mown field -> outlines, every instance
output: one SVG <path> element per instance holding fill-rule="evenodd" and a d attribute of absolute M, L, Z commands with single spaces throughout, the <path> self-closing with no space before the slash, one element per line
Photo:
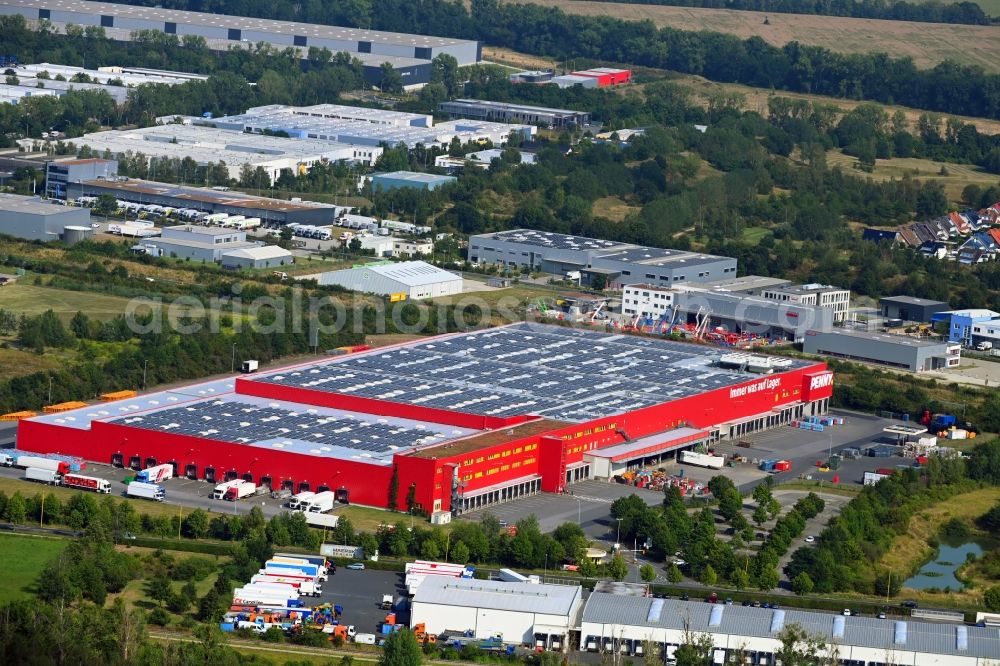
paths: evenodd
<path fill-rule="evenodd" d="M 591 16 L 610 16 L 630 20 L 651 20 L 658 26 L 694 31 L 710 31 L 732 34 L 742 38 L 757 36 L 772 44 L 780 46 L 792 41 L 823 47 L 842 53 L 886 52 L 897 57 L 911 57 L 919 66 L 930 67 L 946 60 L 979 65 L 988 71 L 1000 71 L 1000 42 L 997 38 L 997 27 L 908 22 L 795 14 L 777 14 L 762 12 L 599 2 L 587 0 L 525 0 L 534 4 L 559 8 L 567 12 Z M 769 24 L 763 24 L 766 16 Z"/>
<path fill-rule="evenodd" d="M 29 597 L 39 575 L 47 563 L 59 554 L 68 545 L 68 541 L 64 539 L 37 537 L 13 534 L 1 534 L 0 539 L 0 560 L 3 564 L 4 585 L 0 585 L 0 603 Z"/>
<path fill-rule="evenodd" d="M 74 291 L 33 285 L 22 282 L 0 288 L 0 307 L 21 314 L 36 315 L 51 309 L 67 322 L 77 311 L 84 311 L 90 318 L 101 319 L 109 319 L 124 313 L 129 299 L 122 297 L 82 291 Z"/>

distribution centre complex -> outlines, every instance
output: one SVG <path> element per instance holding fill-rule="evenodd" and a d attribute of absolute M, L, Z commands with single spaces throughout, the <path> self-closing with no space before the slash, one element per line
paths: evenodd
<path fill-rule="evenodd" d="M 310 47 L 325 48 L 335 53 L 344 51 L 362 62 L 365 79 L 374 86 L 381 82 L 381 64 L 389 62 L 400 75 L 404 86 L 414 86 L 430 82 L 431 62 L 437 55 L 446 54 L 455 57 L 460 66 L 475 64 L 481 59 L 481 47 L 477 41 L 388 32 L 239 16 L 80 0 L 1 0 L 0 15 L 20 15 L 31 21 L 45 20 L 57 27 L 69 25 L 102 27 L 111 39 L 128 40 L 138 31 L 153 30 L 181 37 L 191 35 L 203 37 L 210 48 L 224 51 L 233 46 L 248 46 L 262 41 L 280 48 L 292 47 L 304 54 Z"/>
<path fill-rule="evenodd" d="M 698 345 L 524 322 L 490 329 L 448 334 L 275 370 L 162 391 L 131 399 L 21 420 L 16 444 L 20 450 L 67 455 L 136 468 L 157 463 L 174 463 L 179 475 L 212 481 L 240 477 L 273 487 L 334 490 L 342 501 L 385 507 L 392 477 L 404 498 L 412 490 L 417 506 L 440 517 L 542 491 L 561 493 L 570 482 L 619 473 L 631 466 L 654 463 L 685 448 L 772 427 L 827 411 L 834 377 L 824 363 L 794 359 L 752 357 Z"/>
<path fill-rule="evenodd" d="M 971 626 L 949 621 L 930 621 L 913 618 L 877 618 L 798 609 L 748 607 L 651 597 L 636 584 L 631 590 L 595 590 L 584 599 L 579 585 L 538 584 L 428 576 L 417 589 L 411 604 L 411 628 L 422 624 L 429 634 L 460 632 L 484 640 L 500 634 L 503 642 L 557 650 L 567 647 L 600 654 L 605 662 L 609 654 L 654 663 L 674 663 L 677 648 L 692 637 L 707 638 L 710 664 L 736 663 L 775 666 L 782 648 L 781 631 L 795 624 L 820 641 L 819 661 L 852 666 L 872 666 L 890 664 L 913 666 L 985 666 L 1000 658 L 1000 639 L 995 626 Z"/>

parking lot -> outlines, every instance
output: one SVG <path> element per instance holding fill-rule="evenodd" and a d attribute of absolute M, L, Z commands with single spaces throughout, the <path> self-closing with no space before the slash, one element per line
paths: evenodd
<path fill-rule="evenodd" d="M 319 598 L 302 599 L 306 605 L 314 606 L 326 603 L 342 605 L 344 612 L 340 620 L 344 624 L 353 625 L 358 633 L 379 633 L 380 626 L 388 612 L 379 608 L 383 594 L 392 594 L 395 600 L 406 599 L 406 591 L 403 581 L 403 575 L 396 572 L 367 569 L 363 571 L 348 570 L 344 567 L 338 567 L 336 575 L 331 575 L 323 585 L 323 593 Z M 405 624 L 409 624 L 408 603 L 397 606 L 397 621 Z"/>
<path fill-rule="evenodd" d="M 897 421 L 856 413 L 833 411 L 834 415 L 843 417 L 846 423 L 818 432 L 786 427 L 749 436 L 753 446 L 749 448 L 736 446 L 736 442 L 727 441 L 715 446 L 716 452 L 728 455 L 736 453 L 751 460 L 773 458 L 789 459 L 792 463 L 792 471 L 775 475 L 778 482 L 791 480 L 806 476 L 831 482 L 836 475 L 843 484 L 860 484 L 864 471 L 905 463 L 901 458 L 844 460 L 839 470 L 821 473 L 814 464 L 847 447 L 863 448 L 883 438 L 882 429 Z M 488 513 L 512 524 L 528 514 L 537 515 L 542 532 L 551 531 L 564 522 L 578 522 L 589 537 L 610 543 L 614 543 L 613 524 L 609 513 L 611 501 L 635 493 L 651 505 L 662 503 L 663 493 L 603 480 L 587 480 L 569 486 L 565 495 L 539 494 L 463 514 L 463 518 L 477 520 Z M 704 483 L 720 473 L 730 477 L 741 491 L 748 495 L 754 486 L 770 475 L 751 463 L 715 470 L 668 461 L 660 465 L 670 474 L 676 474 L 683 470 L 684 476 Z"/>

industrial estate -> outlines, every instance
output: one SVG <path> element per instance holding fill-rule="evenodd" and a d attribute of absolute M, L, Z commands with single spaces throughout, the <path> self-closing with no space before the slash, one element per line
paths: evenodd
<path fill-rule="evenodd" d="M 954 108 L 955 78 L 989 97 L 997 74 L 952 63 L 927 74 L 910 60 L 769 40 L 792 10 L 777 5 L 748 40 L 627 20 L 634 6 L 563 8 L 496 2 L 238 3 L 0 0 L 0 418 L 0 553 L 9 581 L 0 591 L 0 650 L 4 663 L 134 664 L 379 662 L 382 666 L 418 666 L 424 662 L 681 666 L 983 666 L 1000 663 L 1000 150 L 996 107 Z M 809 9 L 845 21 L 996 25 L 979 5 L 861 7 Z M 696 1 L 685 12 L 715 11 Z"/>

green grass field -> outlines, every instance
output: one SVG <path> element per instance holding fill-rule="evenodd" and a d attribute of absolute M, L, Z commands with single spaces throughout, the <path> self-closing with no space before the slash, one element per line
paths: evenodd
<path fill-rule="evenodd" d="M 124 313 L 129 299 L 122 297 L 94 293 L 66 290 L 32 285 L 22 282 L 0 288 L 0 307 L 18 314 L 36 315 L 51 309 L 63 319 L 67 321 L 78 311 L 82 311 L 92 318 L 109 319 Z"/>
<path fill-rule="evenodd" d="M 3 572 L 5 583 L 0 586 L 0 603 L 29 597 L 39 575 L 46 564 L 63 551 L 68 544 L 68 540 L 62 539 L 11 534 L 2 534 L 0 538 L 0 562 L 4 563 Z"/>
<path fill-rule="evenodd" d="M 54 486 L 50 486 L 17 479 L 4 478 L 0 478 L 0 490 L 10 495 L 16 492 L 20 492 L 22 496 L 29 497 L 39 494 L 51 493 L 64 501 L 84 491 Z M 154 516 L 166 516 L 170 517 L 178 515 L 185 516 L 194 509 L 144 500 L 121 498 L 114 499 L 131 503 L 138 513 Z M 100 501 L 102 496 L 97 496 Z"/>

